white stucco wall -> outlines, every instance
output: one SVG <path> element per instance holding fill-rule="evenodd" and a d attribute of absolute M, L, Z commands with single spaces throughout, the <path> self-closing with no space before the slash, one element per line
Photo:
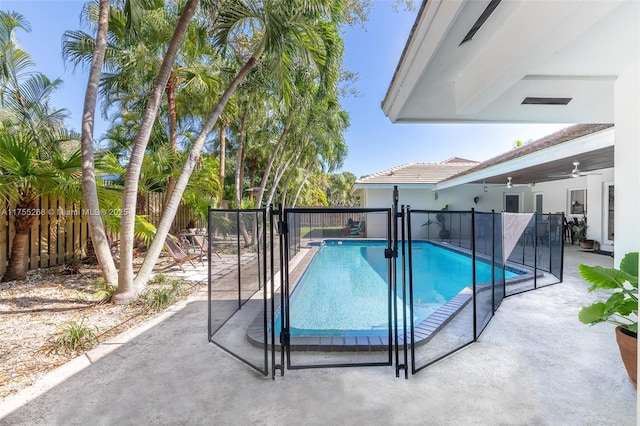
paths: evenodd
<path fill-rule="evenodd" d="M 534 207 L 531 187 L 518 187 L 508 188 L 504 185 L 488 185 L 485 193 L 485 185 L 479 184 L 468 184 L 434 192 L 431 186 L 405 188 L 399 185 L 399 198 L 398 205 L 410 206 L 412 210 L 440 210 L 448 205 L 448 211 L 469 211 L 473 208 L 479 212 L 503 211 L 505 207 L 505 194 L 520 194 L 521 212 L 532 212 Z M 390 208 L 392 204 L 392 187 L 365 188 L 361 199 L 363 202 L 362 206 L 370 208 Z M 368 220 L 367 237 L 376 238 L 384 237 L 383 233 L 386 228 L 382 217 L 376 216 Z M 416 236 L 424 232 L 424 228 L 420 228 L 421 224 L 412 223 L 412 231 Z M 436 225 L 432 225 L 431 232 L 438 229 Z M 474 198 L 478 196 L 478 203 L 474 204 Z"/>
<path fill-rule="evenodd" d="M 639 147 L 640 135 L 640 102 L 638 94 L 640 90 L 639 76 L 640 68 L 636 59 L 636 65 L 618 77 L 614 83 L 615 98 L 614 103 L 616 147 L 615 152 L 615 227 L 619 231 L 615 243 L 615 262 L 617 266 L 626 253 L 639 250 L 640 234 L 640 221 L 638 221 L 638 212 L 640 196 L 640 151 Z M 637 48 L 636 51 L 628 53 L 638 56 Z"/>

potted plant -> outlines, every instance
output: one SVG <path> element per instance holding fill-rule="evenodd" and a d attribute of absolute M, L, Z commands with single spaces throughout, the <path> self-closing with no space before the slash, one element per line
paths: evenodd
<path fill-rule="evenodd" d="M 638 318 L 638 252 L 632 252 L 625 255 L 620 264 L 620 269 L 597 266 L 579 265 L 579 272 L 583 279 L 593 285 L 587 291 L 591 292 L 601 290 L 613 292 L 605 302 L 598 302 L 581 309 L 579 313 L 579 320 L 583 323 L 592 325 L 603 322 L 608 322 L 616 325 L 616 338 L 621 356 L 632 384 L 637 388 L 637 340 Z"/>
<path fill-rule="evenodd" d="M 574 240 L 579 242 L 581 248 L 589 249 L 593 248 L 593 240 L 586 239 L 587 225 L 586 217 L 582 216 L 584 217 L 580 220 L 574 217 L 574 221 L 572 227 L 573 236 Z"/>
<path fill-rule="evenodd" d="M 438 213 L 436 216 L 436 220 L 441 229 L 439 233 L 439 237 L 442 239 L 448 239 L 450 235 L 449 231 L 446 227 L 446 223 L 445 214 L 443 213 Z M 448 204 L 441 209 L 441 211 L 447 211 L 448 209 Z"/>

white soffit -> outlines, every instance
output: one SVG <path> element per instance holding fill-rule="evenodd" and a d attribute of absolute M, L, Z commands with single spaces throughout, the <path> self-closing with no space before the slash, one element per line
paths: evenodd
<path fill-rule="evenodd" d="M 489 2 L 480 0 L 467 2 L 428 2 L 409 43 L 383 104 L 383 109 L 392 121 L 452 122 L 459 121 L 538 122 L 613 122 L 613 82 L 618 74 L 638 60 L 638 1 L 514 1 L 502 1 L 473 38 L 464 44 L 459 43 Z M 566 97 L 572 100 L 566 105 L 523 105 L 522 100 L 526 97 Z"/>

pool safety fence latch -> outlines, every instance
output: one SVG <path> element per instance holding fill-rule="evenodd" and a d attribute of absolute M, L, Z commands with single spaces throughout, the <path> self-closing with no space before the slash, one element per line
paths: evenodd
<path fill-rule="evenodd" d="M 278 225 L 280 235 L 287 235 L 288 233 L 288 223 L 285 221 L 280 221 Z"/>

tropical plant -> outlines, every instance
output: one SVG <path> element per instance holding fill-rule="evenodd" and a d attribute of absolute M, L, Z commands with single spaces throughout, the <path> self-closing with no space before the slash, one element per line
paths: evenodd
<path fill-rule="evenodd" d="M 447 231 L 446 226 L 446 219 L 445 214 L 441 211 L 447 211 L 448 209 L 448 204 L 442 208 L 440 213 L 436 213 L 436 220 L 442 231 Z"/>
<path fill-rule="evenodd" d="M 99 277 L 96 281 L 95 285 L 96 289 L 92 296 L 94 301 L 99 304 L 105 303 L 109 302 L 112 296 L 115 292 L 117 288 L 113 285 L 106 281 L 103 277 Z"/>
<path fill-rule="evenodd" d="M 74 192 L 78 197 L 80 157 L 78 152 L 66 160 L 59 158 L 53 160 L 42 160 L 40 154 L 40 150 L 31 132 L 24 130 L 20 132 L 0 132 L 0 200 L 10 206 L 15 206 L 7 212 L 14 216 L 15 235 L 13 239 L 10 260 L 2 281 L 19 280 L 26 278 L 25 254 L 30 230 L 33 224 L 42 213 L 38 207 L 38 200 L 42 195 L 49 194 L 64 196 L 67 201 L 73 201 Z M 68 184 L 70 176 L 75 174 L 78 184 L 75 191 Z"/>
<path fill-rule="evenodd" d="M 296 60 L 303 61 L 307 60 L 314 61 L 320 65 L 326 60 L 325 49 L 327 45 L 324 41 L 326 37 L 336 36 L 340 17 L 335 15 L 339 8 L 333 8 L 332 2 L 315 1 L 292 4 L 287 2 L 266 1 L 262 2 L 226 2 L 217 20 L 215 43 L 223 50 L 230 46 L 230 39 L 236 36 L 248 37 L 253 40 L 251 50 L 240 52 L 243 64 L 218 101 L 216 106 L 207 118 L 200 133 L 193 143 L 175 187 L 167 204 L 158 228 L 158 233 L 151 246 L 136 278 L 136 288 L 145 285 L 149 278 L 154 264 L 162 249 L 163 241 L 170 228 L 184 190 L 197 161 L 206 138 L 216 124 L 225 106 L 238 87 L 257 65 L 268 67 L 284 89 L 291 86 L 290 64 Z M 120 281 L 124 286 L 118 291 L 126 291 L 127 277 L 133 276 L 132 265 L 122 263 L 120 273 Z M 133 174 L 130 162 L 126 183 L 137 184 L 138 171 L 134 169 Z M 131 198 L 131 194 L 126 193 L 124 206 L 135 201 Z M 126 259 L 131 252 L 130 247 L 123 247 L 123 255 Z M 129 189 L 125 183 L 125 193 Z"/>
<path fill-rule="evenodd" d="M 585 216 L 581 219 L 574 218 L 571 228 L 573 235 L 574 240 L 580 242 L 586 240 L 587 226 L 587 221 Z"/>
<path fill-rule="evenodd" d="M 141 298 L 142 304 L 147 311 L 158 312 L 162 310 L 176 302 L 182 293 L 182 283 L 178 280 L 172 279 L 171 281 L 165 278 L 160 281 L 161 287 L 154 288 L 148 287 L 142 294 Z"/>
<path fill-rule="evenodd" d="M 75 351 L 79 349 L 87 350 L 98 344 L 97 334 L 98 330 L 97 327 L 93 327 L 85 324 L 85 317 L 79 322 L 70 322 L 58 331 L 52 338 L 50 342 L 50 346 L 52 350 L 63 349 L 71 351 Z"/>
<path fill-rule="evenodd" d="M 625 329 L 636 335 L 638 330 L 638 252 L 632 252 L 626 254 L 620 263 L 620 269 L 597 266 L 579 265 L 578 269 L 583 279 L 593 285 L 588 290 L 589 292 L 600 291 L 612 292 L 605 302 L 597 302 L 580 310 L 578 318 L 582 323 L 591 325 L 604 322 L 608 322 Z"/>

